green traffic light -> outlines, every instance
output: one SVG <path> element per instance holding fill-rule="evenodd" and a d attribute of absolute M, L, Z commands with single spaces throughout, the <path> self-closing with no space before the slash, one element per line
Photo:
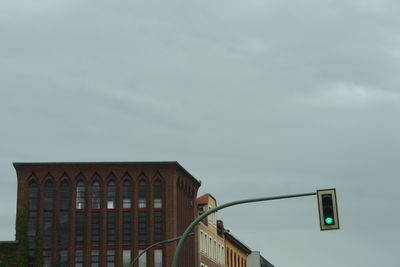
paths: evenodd
<path fill-rule="evenodd" d="M 329 225 L 333 224 L 333 220 L 334 221 L 332 217 L 327 217 L 326 219 L 325 217 L 325 222 L 328 226 Z"/>

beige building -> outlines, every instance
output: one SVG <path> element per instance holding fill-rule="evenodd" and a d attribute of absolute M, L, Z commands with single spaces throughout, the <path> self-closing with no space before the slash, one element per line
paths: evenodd
<path fill-rule="evenodd" d="M 199 253 L 200 267 L 220 267 L 225 266 L 225 249 L 223 233 L 217 226 L 217 213 L 211 214 L 201 222 L 200 221 L 198 229 L 199 233 Z M 215 198 L 209 194 L 205 194 L 197 199 L 197 202 L 199 215 L 210 209 L 217 207 L 217 203 Z"/>

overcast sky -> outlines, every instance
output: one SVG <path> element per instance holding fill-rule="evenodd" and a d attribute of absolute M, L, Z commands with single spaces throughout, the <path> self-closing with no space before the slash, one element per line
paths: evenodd
<path fill-rule="evenodd" d="M 400 121 L 400 2 L 387 0 L 298 0 L 196 1 L 163 0 L 130 1 L 122 0 L 0 0 L 0 240 L 13 240 L 16 205 L 16 174 L 11 162 L 69 161 L 177 161 L 203 183 L 199 195 L 210 192 L 220 203 L 245 198 L 312 192 L 317 189 L 336 187 L 338 195 L 341 230 L 320 232 L 316 197 L 274 201 L 235 207 L 220 212 L 219 216 L 232 233 L 254 250 L 258 250 L 276 267 L 353 267 L 400 267 L 399 249 Z"/>

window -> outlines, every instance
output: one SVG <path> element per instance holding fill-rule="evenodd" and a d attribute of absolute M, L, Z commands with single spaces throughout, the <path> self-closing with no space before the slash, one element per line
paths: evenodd
<path fill-rule="evenodd" d="M 41 266 L 46 267 L 51 267 L 51 251 L 47 250 L 45 251 L 43 251 L 43 265 Z"/>
<path fill-rule="evenodd" d="M 203 233 L 204 232 L 200 231 L 200 238 L 199 243 L 200 251 L 203 252 Z"/>
<path fill-rule="evenodd" d="M 60 248 L 64 248 L 62 249 L 68 248 L 68 240 L 69 234 L 68 217 L 69 216 L 68 212 L 60 212 L 59 223 L 59 238 L 60 236 L 59 242 Z"/>
<path fill-rule="evenodd" d="M 91 215 L 91 242 L 92 246 L 99 246 L 100 236 L 100 213 L 98 212 L 93 212 Z"/>
<path fill-rule="evenodd" d="M 100 209 L 100 187 L 99 182 L 95 181 L 92 185 L 92 209 Z"/>
<path fill-rule="evenodd" d="M 91 267 L 98 267 L 99 265 L 99 250 L 91 250 Z"/>
<path fill-rule="evenodd" d="M 145 212 L 139 212 L 138 230 L 139 238 L 139 245 L 146 245 L 147 243 L 147 216 Z"/>
<path fill-rule="evenodd" d="M 141 255 L 138 261 L 139 261 L 139 267 L 146 267 L 147 265 L 147 253 L 143 253 L 145 254 Z M 143 252 L 143 250 L 139 250 L 138 252 L 139 254 Z"/>
<path fill-rule="evenodd" d="M 52 234 L 52 228 L 53 213 L 51 212 L 44 212 L 44 216 L 43 241 L 43 248 L 46 249 L 51 248 Z"/>
<path fill-rule="evenodd" d="M 162 241 L 163 239 L 163 216 L 161 211 L 155 211 L 154 214 L 154 241 L 157 242 Z"/>
<path fill-rule="evenodd" d="M 204 251 L 207 256 L 208 253 L 208 236 L 206 233 L 204 236 Z"/>
<path fill-rule="evenodd" d="M 123 267 L 130 267 L 131 265 L 131 251 L 129 250 L 123 250 L 122 256 L 123 258 Z"/>
<path fill-rule="evenodd" d="M 70 201 L 70 187 L 68 182 L 64 180 L 64 181 L 61 182 L 60 189 L 60 209 L 63 210 L 69 209 Z"/>
<path fill-rule="evenodd" d="M 83 250 L 76 250 L 75 253 L 75 267 L 82 267 L 83 265 Z"/>
<path fill-rule="evenodd" d="M 155 249 L 154 252 L 154 267 L 162 267 L 163 261 L 163 253 L 162 249 Z"/>
<path fill-rule="evenodd" d="M 123 208 L 131 208 L 132 190 L 131 182 L 129 180 L 125 180 L 125 182 L 123 184 Z"/>
<path fill-rule="evenodd" d="M 84 242 L 84 213 L 80 212 L 79 212 L 77 213 L 76 214 L 76 228 L 75 245 L 78 246 L 83 246 Z"/>
<path fill-rule="evenodd" d="M 37 212 L 30 211 L 29 213 L 28 222 L 28 229 L 27 233 L 28 237 L 29 248 L 32 249 L 34 248 L 35 239 L 37 223 Z"/>
<path fill-rule="evenodd" d="M 44 209 L 47 210 L 52 210 L 53 208 L 53 186 L 51 181 L 49 180 L 48 179 L 45 183 L 44 190 Z"/>
<path fill-rule="evenodd" d="M 115 250 L 107 250 L 107 265 L 105 266 L 110 267 L 114 267 L 115 261 Z"/>
<path fill-rule="evenodd" d="M 139 183 L 139 200 L 138 207 L 141 208 L 146 208 L 146 203 L 147 189 L 146 182 L 143 180 L 142 179 Z"/>
<path fill-rule="evenodd" d="M 60 262 L 60 266 L 63 267 L 67 267 L 68 265 L 68 251 L 66 250 L 62 250 L 60 251 L 59 252 Z"/>
<path fill-rule="evenodd" d="M 28 192 L 29 204 L 29 210 L 35 210 L 37 209 L 38 195 L 38 187 L 36 183 L 37 182 L 32 182 L 29 186 Z"/>
<path fill-rule="evenodd" d="M 107 215 L 107 244 L 110 245 L 115 245 L 116 235 L 116 221 L 115 212 L 108 212 Z"/>
<path fill-rule="evenodd" d="M 156 180 L 154 183 L 154 208 L 162 208 L 162 184 L 160 180 Z"/>
<path fill-rule="evenodd" d="M 123 212 L 123 245 L 131 245 L 131 213 L 129 212 Z"/>
<path fill-rule="evenodd" d="M 84 209 L 85 199 L 85 187 L 82 181 L 81 181 L 79 182 L 78 182 L 76 190 L 76 208 L 79 209 Z"/>
<path fill-rule="evenodd" d="M 113 209 L 117 207 L 115 207 L 116 197 L 116 188 L 115 183 L 114 181 L 110 181 L 108 184 L 107 191 L 107 208 L 109 209 Z"/>

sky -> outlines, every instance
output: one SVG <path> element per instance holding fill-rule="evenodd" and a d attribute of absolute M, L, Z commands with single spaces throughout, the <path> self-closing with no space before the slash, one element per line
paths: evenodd
<path fill-rule="evenodd" d="M 400 134 L 399 114 L 400 110 L 400 2 L 387 0 L 285 0 L 209 1 L 179 0 L 115 1 L 93 0 L 0 0 L 0 240 L 13 240 L 16 208 L 16 175 L 12 162 L 109 161 L 177 161 L 203 184 L 198 194 L 211 193 L 220 204 L 241 199 L 313 192 L 318 189 L 336 188 L 341 228 L 335 231 L 320 231 L 316 196 L 243 205 L 221 210 L 218 215 L 228 229 L 253 250 L 258 251 L 276 267 L 336 267 L 373 266 L 398 267 L 399 220 Z"/>

